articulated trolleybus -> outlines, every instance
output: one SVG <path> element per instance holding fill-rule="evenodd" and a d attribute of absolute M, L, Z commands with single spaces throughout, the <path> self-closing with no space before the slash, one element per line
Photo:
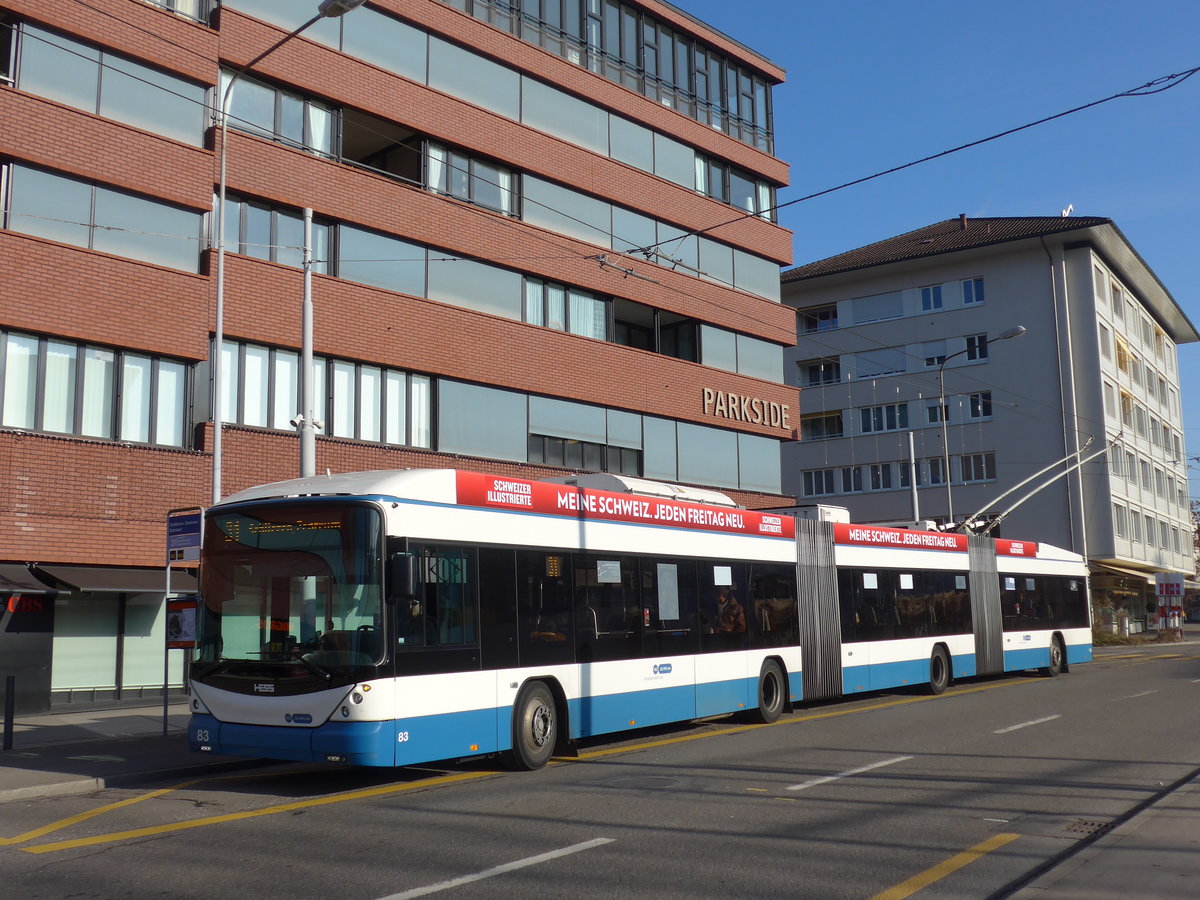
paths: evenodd
<path fill-rule="evenodd" d="M 198 658 L 191 664 L 192 704 L 189 739 L 192 750 L 283 759 L 389 766 L 500 753 L 516 768 L 538 768 L 579 738 L 739 711 L 768 723 L 797 703 L 915 683 L 940 693 L 953 678 L 1040 667 L 1050 675 L 1091 657 L 1086 571 L 1081 557 L 1043 544 L 817 521 L 738 508 L 724 495 L 597 473 L 544 482 L 450 470 L 401 470 L 288 480 L 239 492 L 206 511 L 203 544 Z"/>

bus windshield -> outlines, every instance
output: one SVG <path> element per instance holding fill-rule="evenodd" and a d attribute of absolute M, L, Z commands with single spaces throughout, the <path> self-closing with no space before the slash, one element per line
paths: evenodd
<path fill-rule="evenodd" d="M 367 503 L 286 501 L 251 505 L 211 512 L 206 521 L 201 578 L 203 605 L 200 630 L 200 662 L 226 660 L 302 664 L 320 670 L 378 663 L 383 655 L 382 580 L 382 526 L 380 510 Z"/>

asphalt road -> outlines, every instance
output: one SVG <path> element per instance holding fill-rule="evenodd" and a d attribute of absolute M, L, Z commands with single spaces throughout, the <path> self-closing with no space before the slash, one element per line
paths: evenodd
<path fill-rule="evenodd" d="M 1200 646 L 1102 651 L 1097 661 L 1056 679 L 1017 675 L 958 684 L 941 698 L 900 691 L 797 711 L 771 726 L 747 726 L 729 719 L 649 732 L 581 747 L 580 756 L 532 773 L 499 772 L 487 761 L 386 772 L 290 766 L 175 785 L 0 806 L 0 895 L 21 898 L 237 897 L 374 899 L 433 895 L 451 898 L 775 897 L 852 898 L 998 898 L 1200 768 Z"/>

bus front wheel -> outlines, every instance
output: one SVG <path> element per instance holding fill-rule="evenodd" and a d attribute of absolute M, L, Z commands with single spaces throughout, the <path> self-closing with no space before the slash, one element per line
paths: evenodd
<path fill-rule="evenodd" d="M 949 659 L 945 649 L 939 646 L 934 649 L 930 662 L 930 676 L 928 688 L 929 692 L 934 695 L 940 695 L 946 690 L 950 682 L 951 669 Z"/>
<path fill-rule="evenodd" d="M 513 746 L 508 758 L 512 768 L 522 770 L 532 770 L 544 767 L 553 754 L 558 736 L 558 716 L 554 698 L 548 687 L 543 682 L 531 682 L 522 690 L 513 708 Z"/>

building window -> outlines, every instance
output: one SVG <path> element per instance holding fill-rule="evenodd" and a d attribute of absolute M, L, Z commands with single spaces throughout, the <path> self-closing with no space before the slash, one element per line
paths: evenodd
<path fill-rule="evenodd" d="M 834 330 L 838 328 L 838 315 L 836 305 L 799 311 L 798 315 L 799 321 L 799 329 L 801 333 L 808 334 Z"/>
<path fill-rule="evenodd" d="M 1128 511 L 1123 505 L 1113 503 L 1113 515 L 1114 531 L 1117 536 L 1121 538 L 1127 538 L 1129 534 L 1128 521 Z"/>
<path fill-rule="evenodd" d="M 843 423 L 841 412 L 801 417 L 801 440 L 824 440 L 843 437 Z"/>
<path fill-rule="evenodd" d="M 939 310 L 943 308 L 942 289 L 941 285 L 934 285 L 921 288 L 921 295 L 922 311 L 928 311 Z"/>
<path fill-rule="evenodd" d="M 966 358 L 969 360 L 982 360 L 988 358 L 988 351 L 987 338 L 986 334 L 966 336 Z"/>
<path fill-rule="evenodd" d="M 798 368 L 801 386 L 817 386 L 838 383 L 841 379 L 840 360 L 835 358 L 809 360 L 798 363 Z"/>
<path fill-rule="evenodd" d="M 430 143 L 426 149 L 426 185 L 430 190 L 510 216 L 517 215 L 515 198 L 517 176 L 507 168 L 471 157 L 438 144 Z"/>
<path fill-rule="evenodd" d="M 927 405 L 927 423 L 934 424 L 949 421 L 949 405 L 935 402 Z"/>
<path fill-rule="evenodd" d="M 110 440 L 180 447 L 185 446 L 190 402 L 190 375 L 187 363 L 132 351 L 121 351 L 30 334 L 0 331 L 0 426 Z"/>
<path fill-rule="evenodd" d="M 925 368 L 932 368 L 941 366 L 945 361 L 947 357 L 946 348 L 946 343 L 943 339 L 938 341 L 926 342 L 922 345 L 922 353 L 924 360 Z"/>
<path fill-rule="evenodd" d="M 1134 416 L 1134 403 L 1132 395 L 1122 391 L 1121 396 L 1121 422 L 1124 427 L 1132 429 Z"/>
<path fill-rule="evenodd" d="M 318 358 L 313 361 L 314 417 L 328 436 L 386 444 L 427 448 L 432 447 L 432 380 L 427 376 L 339 359 Z M 294 431 L 293 418 L 301 411 L 299 395 L 300 357 L 295 350 L 226 341 L 223 347 L 221 415 L 224 422 L 283 431 Z"/>
<path fill-rule="evenodd" d="M 930 485 L 941 485 L 945 483 L 944 470 L 944 460 L 941 458 L 928 458 L 929 478 Z M 920 477 L 918 474 L 918 482 L 920 485 Z"/>
<path fill-rule="evenodd" d="M 1144 490 L 1148 491 L 1152 491 L 1153 487 L 1152 478 L 1152 469 L 1151 465 L 1148 461 L 1139 459 L 1139 468 L 1141 475 L 1141 485 Z"/>
<path fill-rule="evenodd" d="M 144 0 L 149 4 L 161 7 L 182 16 L 202 22 L 207 20 L 211 0 Z"/>
<path fill-rule="evenodd" d="M 969 418 L 974 420 L 985 419 L 990 419 L 992 415 L 992 396 L 990 391 L 976 392 L 969 395 Z"/>
<path fill-rule="evenodd" d="M 1111 418 L 1115 418 L 1116 414 L 1115 387 L 1111 384 L 1104 381 L 1103 388 L 1104 407 L 1106 415 Z"/>
<path fill-rule="evenodd" d="M 962 296 L 964 305 L 978 304 L 984 302 L 984 282 L 983 278 L 966 279 L 962 283 Z"/>
<path fill-rule="evenodd" d="M 809 497 L 829 495 L 835 493 L 834 486 L 834 469 L 821 469 L 803 471 L 802 478 L 804 495 Z"/>
<path fill-rule="evenodd" d="M 863 434 L 904 429 L 908 427 L 908 403 L 898 403 L 865 408 L 860 409 L 861 423 L 861 430 Z"/>
<path fill-rule="evenodd" d="M 132 61 L 28 24 L 23 24 L 19 31 L 18 71 L 14 75 L 19 89 L 195 146 L 202 145 L 205 126 L 205 88 Z M 9 27 L 0 28 L 0 41 L 8 47 Z"/>
<path fill-rule="evenodd" d="M 870 482 L 872 491 L 890 490 L 892 486 L 892 467 L 890 463 L 883 463 L 879 464 L 870 464 Z"/>
<path fill-rule="evenodd" d="M 200 213 L 85 182 L 18 165 L 9 165 L 8 171 L 9 209 L 2 225 L 11 230 L 97 251 L 191 272 L 198 272 L 200 232 L 203 217 Z M 0 181 L 4 180 L 4 167 L 0 165 Z"/>
<path fill-rule="evenodd" d="M 1124 301 L 1122 291 L 1119 285 L 1114 280 L 1110 284 L 1110 295 L 1112 303 L 1112 311 L 1115 318 L 1122 320 L 1124 319 Z"/>
<path fill-rule="evenodd" d="M 567 438 L 534 434 L 530 434 L 528 442 L 528 462 L 532 463 L 565 467 L 578 471 L 609 472 L 637 477 L 642 475 L 642 450 L 632 448 L 607 446 L 597 443 Z"/>
<path fill-rule="evenodd" d="M 525 284 L 524 320 L 531 324 L 602 340 L 608 340 L 609 301 L 589 293 L 558 284 L 527 278 Z"/>
<path fill-rule="evenodd" d="M 774 190 L 769 184 L 756 180 L 753 176 L 723 162 L 696 154 L 696 179 L 695 188 L 698 192 L 743 211 L 770 220 L 774 220 Z"/>
<path fill-rule="evenodd" d="M 1129 516 L 1129 536 L 1131 541 L 1136 542 L 1141 542 L 1141 516 L 1135 512 L 1131 512 Z M 1153 531 L 1148 535 L 1152 544 L 1153 541 Z"/>
<path fill-rule="evenodd" d="M 961 479 L 963 483 L 990 481 L 995 479 L 995 453 L 988 453 L 964 454 L 961 458 Z"/>
<path fill-rule="evenodd" d="M 1112 344 L 1111 333 L 1107 326 L 1101 323 L 1099 326 L 1099 340 L 1101 353 L 1104 358 L 1108 359 L 1112 359 Z"/>
<path fill-rule="evenodd" d="M 863 488 L 863 474 L 861 465 L 841 468 L 842 488 L 842 493 L 855 493 L 862 492 Z"/>
<path fill-rule="evenodd" d="M 230 197 L 225 224 L 225 242 L 227 251 L 299 268 L 303 267 L 304 222 L 301 211 L 287 209 Z M 314 220 L 312 230 L 311 264 L 313 272 L 326 274 L 330 273 L 330 241 L 331 225 L 325 222 Z M 215 216 L 212 225 L 214 232 L 217 227 Z"/>
<path fill-rule="evenodd" d="M 1102 307 L 1106 307 L 1108 303 L 1107 292 L 1107 277 L 1105 272 L 1098 266 L 1094 266 L 1093 270 L 1095 295 L 1098 305 Z"/>
<path fill-rule="evenodd" d="M 1169 550 L 1170 542 L 1170 527 L 1168 523 L 1164 521 L 1159 521 L 1159 548 L 1165 551 Z"/>
<path fill-rule="evenodd" d="M 228 107 L 228 127 L 234 129 L 266 137 L 299 149 L 304 149 L 330 157 L 334 153 L 334 112 L 330 107 L 297 94 L 275 88 L 254 79 L 244 76 L 235 81 Z M 232 77 L 230 72 L 222 70 L 218 90 L 218 102 L 223 98 Z"/>
<path fill-rule="evenodd" d="M 767 152 L 772 152 L 771 85 L 723 54 L 679 32 L 637 8 L 614 0 L 564 3 L 547 0 L 446 0 L 447 3 L 633 90 Z"/>

